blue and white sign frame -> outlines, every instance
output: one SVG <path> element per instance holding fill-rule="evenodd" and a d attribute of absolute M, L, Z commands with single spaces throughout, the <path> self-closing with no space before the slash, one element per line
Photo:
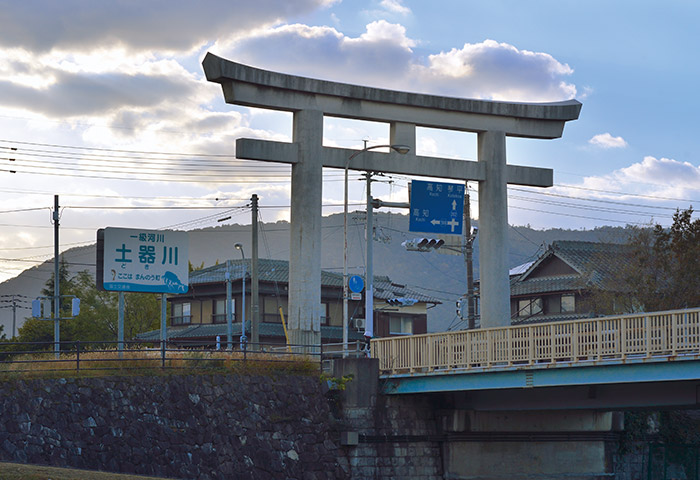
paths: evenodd
<path fill-rule="evenodd" d="M 458 184 L 439 182 L 413 180 L 411 187 L 410 210 L 409 231 L 414 232 L 419 232 L 441 234 L 461 235 L 463 227 L 464 198 L 465 184 Z"/>
<path fill-rule="evenodd" d="M 110 291 L 118 291 L 164 293 L 178 294 L 187 292 L 188 286 L 189 261 L 188 256 L 189 239 L 186 231 L 131 229 L 109 227 L 103 230 L 104 237 L 102 278 L 103 288 Z"/>

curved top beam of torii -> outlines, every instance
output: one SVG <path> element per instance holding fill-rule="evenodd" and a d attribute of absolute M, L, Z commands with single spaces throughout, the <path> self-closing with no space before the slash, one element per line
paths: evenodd
<path fill-rule="evenodd" d="M 581 108 L 581 103 L 575 100 L 549 103 L 526 103 L 504 102 L 457 98 L 396 91 L 347 84 L 289 75 L 260 69 L 233 62 L 207 52 L 202 64 L 208 81 L 221 83 L 227 103 L 289 111 L 309 109 L 320 110 L 330 116 L 385 122 L 413 123 L 417 126 L 475 132 L 492 130 L 503 131 L 508 136 L 548 139 L 561 137 L 565 122 L 577 119 Z"/>
<path fill-rule="evenodd" d="M 320 268 L 322 167 L 330 167 L 475 181 L 479 181 L 481 327 L 496 327 L 510 324 L 507 229 L 507 183 L 543 187 L 553 186 L 553 173 L 551 169 L 510 165 L 506 163 L 506 136 L 551 139 L 561 137 L 565 123 L 578 118 L 582 104 L 575 100 L 561 102 L 532 104 L 455 98 L 387 90 L 313 79 L 262 70 L 226 60 L 208 53 L 202 63 L 207 80 L 221 84 L 226 103 L 294 112 L 292 143 L 237 139 L 236 158 L 292 163 L 292 189 L 290 243 L 289 318 L 291 342 L 299 344 L 318 344 L 320 340 Z M 323 116 L 332 116 L 390 123 L 390 144 L 408 145 L 412 152 L 403 156 L 393 153 L 365 152 L 361 155 L 352 155 L 358 151 L 323 146 Z M 417 126 L 478 133 L 478 162 L 417 156 L 415 152 Z"/>

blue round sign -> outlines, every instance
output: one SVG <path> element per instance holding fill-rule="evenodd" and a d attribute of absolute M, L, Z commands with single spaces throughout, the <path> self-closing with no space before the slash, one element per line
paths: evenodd
<path fill-rule="evenodd" d="M 357 293 L 361 292 L 364 288 L 364 281 L 362 277 L 357 275 L 352 275 L 348 280 L 348 286 L 351 292 Z"/>

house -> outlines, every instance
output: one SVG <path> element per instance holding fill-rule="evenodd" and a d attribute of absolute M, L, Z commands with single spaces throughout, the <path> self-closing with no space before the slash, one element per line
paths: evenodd
<path fill-rule="evenodd" d="M 597 316 L 609 313 L 615 309 L 614 305 L 600 301 L 598 292 L 614 292 L 617 288 L 616 275 L 628 266 L 631 253 L 627 245 L 576 241 L 555 241 L 535 261 L 511 270 L 510 296 L 511 300 L 511 317 L 513 325 L 520 324 L 572 320 Z"/>
<path fill-rule="evenodd" d="M 233 260 L 191 272 L 189 276 L 189 288 L 187 293 L 169 297 L 170 312 L 167 333 L 169 341 L 182 344 L 214 344 L 218 335 L 224 342 L 227 335 L 226 310 L 226 277 L 230 278 L 232 294 L 233 337 L 238 339 L 241 334 L 244 300 L 242 294 L 245 276 L 245 311 L 246 333 L 250 340 L 251 303 L 250 283 L 251 259 Z M 427 333 L 427 309 L 440 302 L 436 299 L 411 290 L 405 286 L 394 283 L 386 276 L 376 276 L 374 282 L 374 299 L 375 337 Z M 259 332 L 261 343 L 285 344 L 285 336 L 282 319 L 287 320 L 289 263 L 281 260 L 258 259 L 258 308 L 260 321 Z M 341 343 L 343 338 L 343 274 L 323 270 L 321 274 L 321 337 L 323 343 Z M 351 341 L 363 339 L 365 311 L 363 299 L 348 301 L 349 337 Z M 160 340 L 160 330 L 139 334 L 138 341 Z M 402 305 L 394 299 L 410 299 L 411 305 Z"/>

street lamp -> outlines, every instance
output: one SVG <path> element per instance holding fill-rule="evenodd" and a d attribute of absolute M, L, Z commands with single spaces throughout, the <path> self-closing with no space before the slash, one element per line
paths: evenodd
<path fill-rule="evenodd" d="M 354 153 L 348 158 L 345 164 L 344 175 L 344 245 L 343 298 L 343 357 L 347 356 L 348 332 L 348 263 L 347 259 L 348 243 L 347 223 L 348 215 L 348 175 L 349 165 L 352 159 L 365 152 L 370 150 L 382 148 L 389 148 L 402 155 L 410 152 L 410 147 L 405 145 L 378 145 L 367 147 L 365 142 L 365 148 Z M 369 337 L 373 336 L 373 302 L 371 256 L 371 236 L 372 232 L 371 227 L 371 210 L 370 175 L 368 171 L 367 184 L 367 196 L 368 200 L 367 205 L 367 259 L 365 297 L 366 297 L 366 330 L 365 334 L 370 333 Z"/>
<path fill-rule="evenodd" d="M 247 270 L 245 262 L 245 257 L 242 243 L 236 243 L 233 247 L 241 252 L 242 259 L 244 260 L 243 265 L 242 288 L 242 304 L 241 302 L 242 309 L 241 322 L 242 322 L 240 342 L 241 348 L 245 347 L 247 340 L 245 326 L 245 282 Z"/>

